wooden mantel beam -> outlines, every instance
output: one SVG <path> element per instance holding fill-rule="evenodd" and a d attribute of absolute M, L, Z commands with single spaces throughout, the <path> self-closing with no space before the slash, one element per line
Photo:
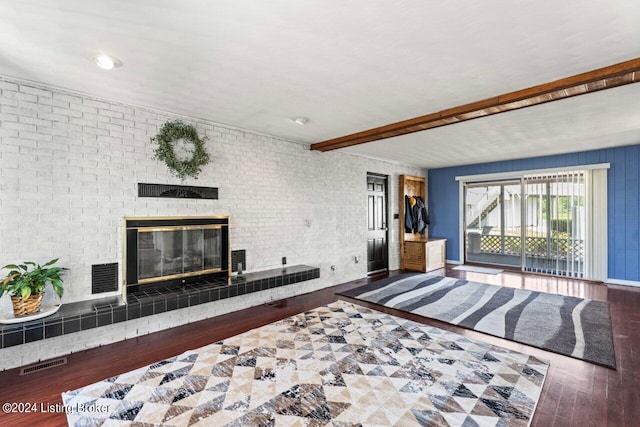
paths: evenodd
<path fill-rule="evenodd" d="M 631 60 L 546 83 L 508 93 L 418 117 L 332 139 L 312 144 L 311 150 L 328 151 L 434 128 L 541 104 L 633 83 L 640 81 L 640 57 Z"/>

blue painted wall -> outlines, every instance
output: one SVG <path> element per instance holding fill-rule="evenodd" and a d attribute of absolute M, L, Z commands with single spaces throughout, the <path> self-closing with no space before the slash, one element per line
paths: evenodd
<path fill-rule="evenodd" d="M 428 196 L 430 220 L 429 236 L 447 238 L 447 260 L 460 260 L 459 225 L 459 183 L 455 180 L 456 176 L 504 172 L 603 163 L 611 163 L 608 175 L 608 278 L 635 281 L 640 281 L 640 247 L 639 243 L 640 223 L 640 145 L 622 147 L 567 154 L 444 168 L 428 170 Z"/>

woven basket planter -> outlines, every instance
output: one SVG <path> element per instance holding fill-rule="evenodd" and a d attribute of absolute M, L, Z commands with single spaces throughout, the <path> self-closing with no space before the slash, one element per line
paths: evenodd
<path fill-rule="evenodd" d="M 25 301 L 19 296 L 11 296 L 12 303 L 15 317 L 25 316 L 36 313 L 41 309 L 43 294 L 39 294 L 37 295 L 32 295 Z"/>

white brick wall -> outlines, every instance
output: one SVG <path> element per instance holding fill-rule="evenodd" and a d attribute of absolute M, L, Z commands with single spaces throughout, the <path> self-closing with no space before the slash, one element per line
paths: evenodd
<path fill-rule="evenodd" d="M 389 253 L 390 269 L 399 267 L 399 222 L 390 218 L 398 211 L 398 174 L 426 175 L 424 170 L 333 152 L 323 153 L 308 150 L 308 146 L 225 126 L 209 121 L 187 118 L 0 77 L 0 265 L 25 260 L 43 261 L 57 256 L 69 269 L 63 302 L 90 299 L 90 266 L 96 263 L 121 262 L 121 219 L 126 216 L 209 215 L 226 214 L 231 216 L 231 249 L 247 249 L 247 271 L 278 267 L 282 256 L 286 256 L 289 264 L 309 264 L 321 267 L 321 278 L 299 286 L 265 291 L 247 301 L 254 305 L 272 299 L 277 295 L 288 296 L 366 276 L 366 172 L 389 174 L 390 225 Z M 183 184 L 219 187 L 219 200 L 192 200 L 137 198 L 137 182 L 181 184 L 180 180 L 172 177 L 163 163 L 152 159 L 154 146 L 150 141 L 164 122 L 178 118 L 195 125 L 201 136 L 207 136 L 206 146 L 213 160 L 196 180 L 188 179 Z M 26 349 L 38 348 L 39 358 L 52 357 L 55 352 L 47 350 L 47 343 L 60 342 L 60 349 L 69 349 L 71 338 L 62 337 L 22 346 Z M 204 305 L 208 317 L 220 313 L 233 303 L 220 302 Z M 110 327 L 105 343 L 117 340 L 118 331 L 133 329 L 128 323 Z M 166 328 L 185 315 L 181 310 L 166 314 Z M 9 310 L 9 301 L 5 296 L 0 302 L 0 310 Z M 194 308 L 186 321 L 196 320 L 201 310 Z M 9 348 L 0 352 L 22 352 L 27 350 Z M 355 265 L 353 256 L 360 256 L 361 262 Z"/>

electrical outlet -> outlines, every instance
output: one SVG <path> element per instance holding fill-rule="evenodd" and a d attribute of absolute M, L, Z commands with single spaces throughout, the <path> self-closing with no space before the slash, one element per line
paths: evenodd
<path fill-rule="evenodd" d="M 283 266 L 287 264 L 287 259 L 286 257 L 282 257 L 282 264 Z"/>

